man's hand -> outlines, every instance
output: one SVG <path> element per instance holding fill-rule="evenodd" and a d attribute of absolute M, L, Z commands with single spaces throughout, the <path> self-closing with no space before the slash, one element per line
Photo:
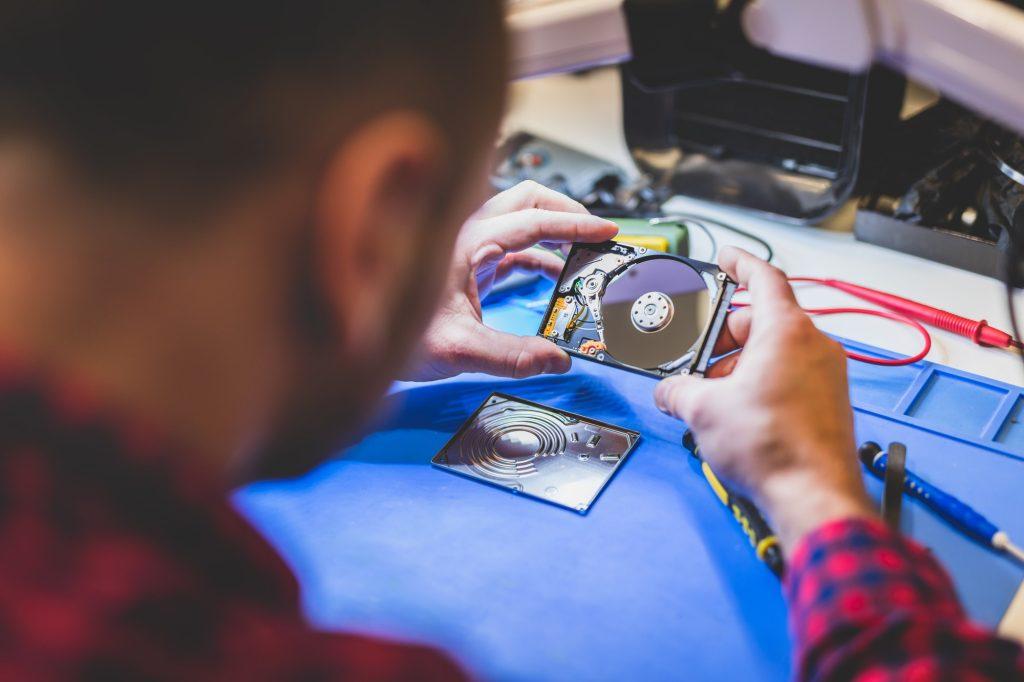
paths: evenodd
<path fill-rule="evenodd" d="M 547 340 L 534 336 L 521 337 L 493 330 L 482 323 L 481 301 L 495 284 L 515 270 L 537 272 L 556 279 L 564 263 L 557 254 L 533 247 L 539 245 L 554 247 L 574 241 L 599 242 L 612 238 L 619 230 L 613 222 L 590 215 L 581 204 L 536 183 L 527 181 L 490 199 L 463 227 L 457 239 L 445 292 L 439 309 L 424 335 L 414 368 L 405 378 L 412 380 L 433 380 L 470 372 L 482 372 L 498 376 L 521 378 L 543 373 L 563 373 L 569 369 L 570 359 L 566 353 Z"/>
<path fill-rule="evenodd" d="M 803 535 L 832 519 L 873 514 L 861 477 L 855 451 L 852 411 L 849 403 L 845 356 L 841 347 L 818 330 L 798 305 L 783 272 L 739 249 L 722 249 L 720 267 L 750 291 L 751 305 L 730 314 L 716 349 L 716 355 L 742 349 L 715 364 L 704 379 L 682 376 L 666 379 L 656 388 L 655 399 L 660 410 L 683 419 L 694 430 L 703 455 L 715 472 L 751 496 L 773 521 L 784 548 L 791 550 Z"/>

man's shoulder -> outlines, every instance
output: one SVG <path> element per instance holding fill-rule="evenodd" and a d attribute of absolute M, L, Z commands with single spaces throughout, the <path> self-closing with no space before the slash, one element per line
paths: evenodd
<path fill-rule="evenodd" d="M 229 504 L 224 493 L 181 466 L 174 449 L 131 424 L 118 421 L 82 402 L 74 393 L 57 394 L 39 384 L 8 379 L 0 389 L 0 511 L 0 679 L 63 677 L 189 677 L 266 678 L 317 677 L 449 679 L 460 676 L 457 668 L 435 651 L 359 637 L 315 633 L 301 618 L 296 581 L 273 549 Z"/>
<path fill-rule="evenodd" d="M 0 516 L 0 679 L 101 677 L 215 677 L 233 679 L 270 679 L 312 676 L 325 678 L 450 680 L 463 677 L 457 666 L 436 651 L 358 636 L 316 633 L 303 621 L 290 580 L 281 580 L 262 552 L 247 552 L 244 539 L 229 532 L 193 534 L 190 520 L 171 533 L 179 538 L 151 537 L 128 524 L 94 491 L 68 489 L 46 470 L 45 458 L 28 449 L 0 453 L 4 468 Z M 224 520 L 210 516 L 210 528 L 223 528 Z M 182 514 L 198 521 L 193 511 L 183 507 Z"/>

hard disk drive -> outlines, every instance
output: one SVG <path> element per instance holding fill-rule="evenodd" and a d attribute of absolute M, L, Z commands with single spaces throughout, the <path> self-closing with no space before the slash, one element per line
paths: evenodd
<path fill-rule="evenodd" d="M 491 394 L 432 460 L 432 464 L 450 471 L 581 512 L 586 512 L 608 481 L 639 440 L 639 433 L 500 393 Z"/>
<path fill-rule="evenodd" d="M 554 291 L 538 333 L 574 355 L 612 366 L 660 378 L 674 374 L 703 374 L 710 360 L 714 344 L 721 330 L 736 284 L 715 265 L 616 242 L 606 242 L 601 244 L 574 244 Z"/>

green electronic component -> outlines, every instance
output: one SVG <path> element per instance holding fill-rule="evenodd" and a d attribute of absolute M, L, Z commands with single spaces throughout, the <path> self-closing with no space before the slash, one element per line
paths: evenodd
<path fill-rule="evenodd" d="M 689 255 L 688 229 L 684 224 L 667 222 L 654 225 L 643 219 L 615 219 L 621 230 L 615 240 L 638 246 L 685 257 Z"/>

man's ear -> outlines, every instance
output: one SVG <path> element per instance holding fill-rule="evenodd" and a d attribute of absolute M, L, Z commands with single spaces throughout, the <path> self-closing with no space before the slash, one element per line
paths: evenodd
<path fill-rule="evenodd" d="M 426 230 L 436 221 L 437 194 L 444 182 L 448 166 L 448 152 L 442 132 L 422 114 L 400 111 L 376 117 L 348 134 L 329 159 L 316 200 L 315 229 L 317 281 L 321 282 L 345 351 L 355 357 L 369 358 L 380 347 L 398 298 L 415 267 L 416 251 Z"/>

